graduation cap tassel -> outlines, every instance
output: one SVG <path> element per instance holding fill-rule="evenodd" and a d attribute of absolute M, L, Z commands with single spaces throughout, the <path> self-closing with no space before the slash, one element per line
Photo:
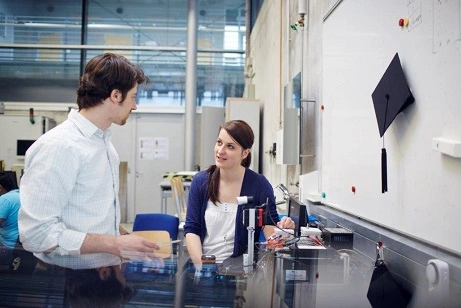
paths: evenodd
<path fill-rule="evenodd" d="M 382 148 L 381 159 L 381 164 L 382 182 L 382 193 L 383 193 L 387 192 L 387 156 L 386 149 L 384 148 Z"/>
<path fill-rule="evenodd" d="M 383 146 L 381 154 L 381 167 L 382 189 L 382 193 L 383 193 L 387 192 L 387 153 L 384 144 L 384 134 L 383 137 Z M 386 123 L 387 114 L 389 98 L 389 94 L 385 94 L 386 100 L 386 108 L 384 118 L 384 123 Z"/>

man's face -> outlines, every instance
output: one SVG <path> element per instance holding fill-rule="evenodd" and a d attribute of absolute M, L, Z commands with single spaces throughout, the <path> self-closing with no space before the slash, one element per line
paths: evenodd
<path fill-rule="evenodd" d="M 136 110 L 137 108 L 136 102 L 137 90 L 137 83 L 133 88 L 128 91 L 125 100 L 119 102 L 119 105 L 117 111 L 117 115 L 114 120 L 113 122 L 116 124 L 120 125 L 124 125 L 127 121 L 130 114 L 132 110 Z"/>

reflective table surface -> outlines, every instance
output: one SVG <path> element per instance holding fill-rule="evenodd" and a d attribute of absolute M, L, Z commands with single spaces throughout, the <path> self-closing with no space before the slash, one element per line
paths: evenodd
<path fill-rule="evenodd" d="M 179 260 L 176 254 L 162 260 L 142 260 L 125 262 L 121 266 L 105 267 L 95 269 L 75 270 L 53 267 L 45 268 L 35 265 L 36 259 L 30 260 L 24 259 L 18 270 L 12 270 L 0 273 L 0 307 L 281 307 L 328 307 L 349 303 L 356 307 L 370 307 L 366 297 L 367 278 L 358 277 L 364 286 L 359 286 L 355 277 L 346 277 L 342 260 L 336 251 L 326 250 L 316 250 L 293 255 L 290 251 L 283 252 L 259 251 L 258 261 L 254 269 L 243 268 L 243 258 L 229 258 L 221 264 L 204 264 L 200 271 L 184 260 Z"/>
<path fill-rule="evenodd" d="M 150 260 L 124 262 L 121 266 L 111 266 L 94 269 L 75 270 L 45 265 L 30 266 L 26 269 L 5 271 L 0 274 L 0 307 L 186 307 L 240 307 L 247 306 L 246 301 L 247 282 L 256 276 L 257 270 L 248 274 L 243 270 L 242 259 L 238 258 L 221 264 L 204 264 L 201 270 L 197 271 L 192 264 L 178 262 L 176 255 L 166 259 L 149 261 Z M 272 282 L 272 277 L 267 277 L 261 286 L 265 286 L 269 305 Z"/>

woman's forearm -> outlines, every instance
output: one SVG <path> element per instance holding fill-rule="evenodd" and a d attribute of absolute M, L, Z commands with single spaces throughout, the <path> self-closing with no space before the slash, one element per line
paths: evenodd
<path fill-rule="evenodd" d="M 198 265 L 200 268 L 202 263 L 201 258 L 202 254 L 203 254 L 201 241 L 199 236 L 195 234 L 191 233 L 187 233 L 186 236 L 186 244 L 189 255 L 192 261 L 197 268 Z"/>

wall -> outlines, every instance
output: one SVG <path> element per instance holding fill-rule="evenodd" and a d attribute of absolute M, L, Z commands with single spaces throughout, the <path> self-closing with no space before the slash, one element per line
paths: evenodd
<path fill-rule="evenodd" d="M 302 84 L 302 98 L 315 100 L 313 104 L 308 103 L 308 114 L 303 115 L 307 122 L 319 124 L 319 112 L 321 103 L 322 67 L 322 32 L 323 16 L 334 3 L 330 1 L 309 1 L 308 9 L 304 29 L 299 27 L 297 32 L 289 27 L 299 20 L 297 1 L 277 1 L 265 0 L 251 33 L 250 54 L 253 59 L 253 68 L 256 75 L 247 81 L 255 86 L 255 97 L 263 103 L 263 174 L 275 185 L 282 183 L 286 185 L 290 192 L 297 193 L 299 189 L 298 185 L 298 178 L 301 172 L 301 165 L 276 165 L 276 160 L 267 153 L 276 139 L 277 131 L 283 128 L 283 88 L 298 72 L 303 71 Z M 310 137 L 308 152 L 311 156 L 302 158 L 303 173 L 319 169 L 320 153 L 320 130 L 315 130 Z"/>
<path fill-rule="evenodd" d="M 398 19 L 409 15 L 411 5 L 422 4 L 422 1 L 331 1 L 308 1 L 308 15 L 306 23 L 303 57 L 303 99 L 314 99 L 315 143 L 315 158 L 303 170 L 308 172 L 318 170 L 318 176 L 312 188 L 319 194 L 326 191 L 326 198 L 322 199 L 319 206 L 311 205 L 313 213 L 321 215 L 332 226 L 344 226 L 358 233 L 354 246 L 372 262 L 376 252 L 376 243 L 381 240 L 386 245 L 387 263 L 391 271 L 406 288 L 417 293 L 412 307 L 428 305 L 428 286 L 425 271 L 428 260 L 435 257 L 446 262 L 450 265 L 450 286 L 452 303 L 459 302 L 461 296 L 460 233 L 455 226 L 460 215 L 458 206 L 460 179 L 459 160 L 431 151 L 431 138 L 442 135 L 459 140 L 459 91 L 459 50 L 459 1 L 444 1 L 448 15 L 439 21 L 452 21 L 452 27 L 444 28 L 450 35 L 442 35 L 443 40 L 437 40 L 444 48 L 437 54 L 431 51 L 434 46 L 430 26 L 434 13 L 439 14 L 441 10 L 433 11 L 431 7 L 441 1 L 423 1 L 423 26 L 412 31 L 398 28 Z M 264 149 L 268 149 L 272 141 L 270 136 L 281 127 L 280 92 L 288 78 L 294 74 L 296 69 L 287 58 L 291 56 L 284 51 L 287 31 L 274 32 L 275 23 L 282 29 L 287 26 L 298 1 L 289 1 L 292 5 L 282 5 L 277 1 L 265 0 L 251 37 L 251 53 L 255 64 L 253 81 L 257 99 L 264 101 Z M 386 139 L 389 155 L 390 192 L 383 195 L 380 190 L 380 153 L 381 145 L 371 99 L 371 94 L 379 79 L 392 58 L 391 47 L 405 55 L 404 68 L 417 72 L 408 75 L 411 88 L 429 95 L 414 94 L 418 101 L 395 122 Z M 278 167 L 270 158 L 264 156 L 264 173 L 274 184 L 289 181 L 292 176 L 288 167 Z M 373 26 L 382 30 L 386 24 L 388 32 L 398 31 L 397 36 L 372 32 Z M 364 81 L 368 88 L 362 95 L 360 85 L 355 85 L 356 80 Z M 376 53 L 380 59 L 356 56 L 365 53 Z M 352 194 L 351 185 L 357 186 L 357 194 Z M 387 39 L 395 37 L 393 42 L 383 44 Z M 423 86 L 414 84 L 416 80 L 422 81 Z M 443 55 L 456 59 L 450 62 Z M 341 87 L 333 84 L 339 79 Z M 266 54 L 270 50 L 278 56 Z M 379 53 L 386 50 L 389 55 Z M 450 74 L 450 80 L 443 77 Z M 296 191 L 292 185 L 290 191 Z"/>
<path fill-rule="evenodd" d="M 17 145 L 17 140 L 37 140 L 42 134 L 44 129 L 42 117 L 37 117 L 33 119 L 36 120 L 32 123 L 29 116 L 15 116 L 0 114 L 0 158 L 3 162 L 3 166 L 5 170 L 15 170 L 19 185 L 22 171 L 24 164 L 24 157 L 22 153 L 18 156 Z"/>
<path fill-rule="evenodd" d="M 325 203 L 455 252 L 461 253 L 461 230 L 452 226 L 457 226 L 461 211 L 458 200 L 461 196 L 459 189 L 461 182 L 461 160 L 433 151 L 431 147 L 432 137 L 443 137 L 461 141 L 461 125 L 458 117 L 461 113 L 459 85 L 461 81 L 461 48 L 459 27 L 461 19 L 458 1 L 444 1 L 440 2 L 414 1 L 409 4 L 396 0 L 386 3 L 378 1 L 343 1 L 323 24 L 323 90 L 325 109 L 322 115 L 322 192 L 326 193 Z M 399 114 L 384 135 L 384 140 L 380 138 L 371 95 L 396 52 L 398 52 L 409 86 L 415 98 L 415 103 Z M 384 142 L 387 150 L 388 193 L 381 193 L 381 149 Z M 409 27 L 398 27 L 398 19 L 410 15 Z M 437 228 L 427 228 L 437 221 Z M 356 194 L 351 191 L 351 186 L 356 186 Z"/>
<path fill-rule="evenodd" d="M 253 59 L 253 68 L 256 73 L 250 81 L 255 85 L 255 97 L 261 101 L 262 107 L 262 149 L 262 169 L 263 173 L 274 186 L 281 182 L 286 183 L 286 179 L 287 167 L 274 164 L 276 159 L 267 153 L 276 140 L 276 133 L 282 126 L 282 112 L 283 100 L 282 81 L 284 74 L 282 70 L 282 19 L 285 6 L 282 1 L 268 1 L 266 0 L 262 6 L 250 37 L 250 55 Z"/>
<path fill-rule="evenodd" d="M 461 210 L 455 205 L 460 196 L 458 187 L 461 182 L 461 161 L 431 150 L 431 138 L 442 136 L 461 141 L 461 127 L 455 116 L 461 112 L 458 101 L 461 97 L 458 90 L 460 60 L 459 35 L 459 2 L 443 2 L 443 8 L 429 2 L 414 1 L 408 6 L 403 1 L 395 1 L 393 5 L 375 2 L 330 1 L 322 4 L 316 1 L 310 1 L 307 25 L 307 45 L 304 52 L 303 98 L 315 99 L 317 111 L 316 153 L 319 172 L 318 193 L 325 192 L 324 203 L 455 252 L 461 253 L 461 231 L 451 231 L 456 241 L 446 235 L 451 227 L 456 224 Z M 286 7 L 277 1 L 265 1 L 251 37 L 251 45 L 255 74 L 254 79 L 256 97 L 264 102 L 263 148 L 268 149 L 272 142 L 272 135 L 280 126 L 280 90 L 296 68 L 285 58 L 290 56 L 280 44 L 288 34 L 283 30 L 291 21 L 284 17 L 288 10 L 296 10 L 296 6 Z M 398 117 L 387 133 L 389 192 L 385 194 L 380 193 L 380 154 L 382 141 L 379 136 L 371 98 L 371 94 L 396 51 L 400 53 L 410 86 L 414 93 L 417 102 Z M 264 173 L 273 183 L 290 181 L 289 169 L 283 166 L 279 168 L 265 155 Z M 420 5 L 424 22 L 405 29 L 398 28 L 398 19 L 408 15 L 415 5 Z M 437 221 L 446 226 L 434 231 L 426 226 L 433 224 L 435 216 Z M 323 18 L 331 8 L 335 8 L 324 22 Z M 359 17 L 353 17 L 354 13 L 364 11 Z M 358 190 L 355 194 L 350 190 L 353 185 Z M 273 36 L 262 35 L 262 29 Z M 265 50 L 274 50 L 270 56 Z M 322 104 L 326 109 L 320 112 Z"/>

